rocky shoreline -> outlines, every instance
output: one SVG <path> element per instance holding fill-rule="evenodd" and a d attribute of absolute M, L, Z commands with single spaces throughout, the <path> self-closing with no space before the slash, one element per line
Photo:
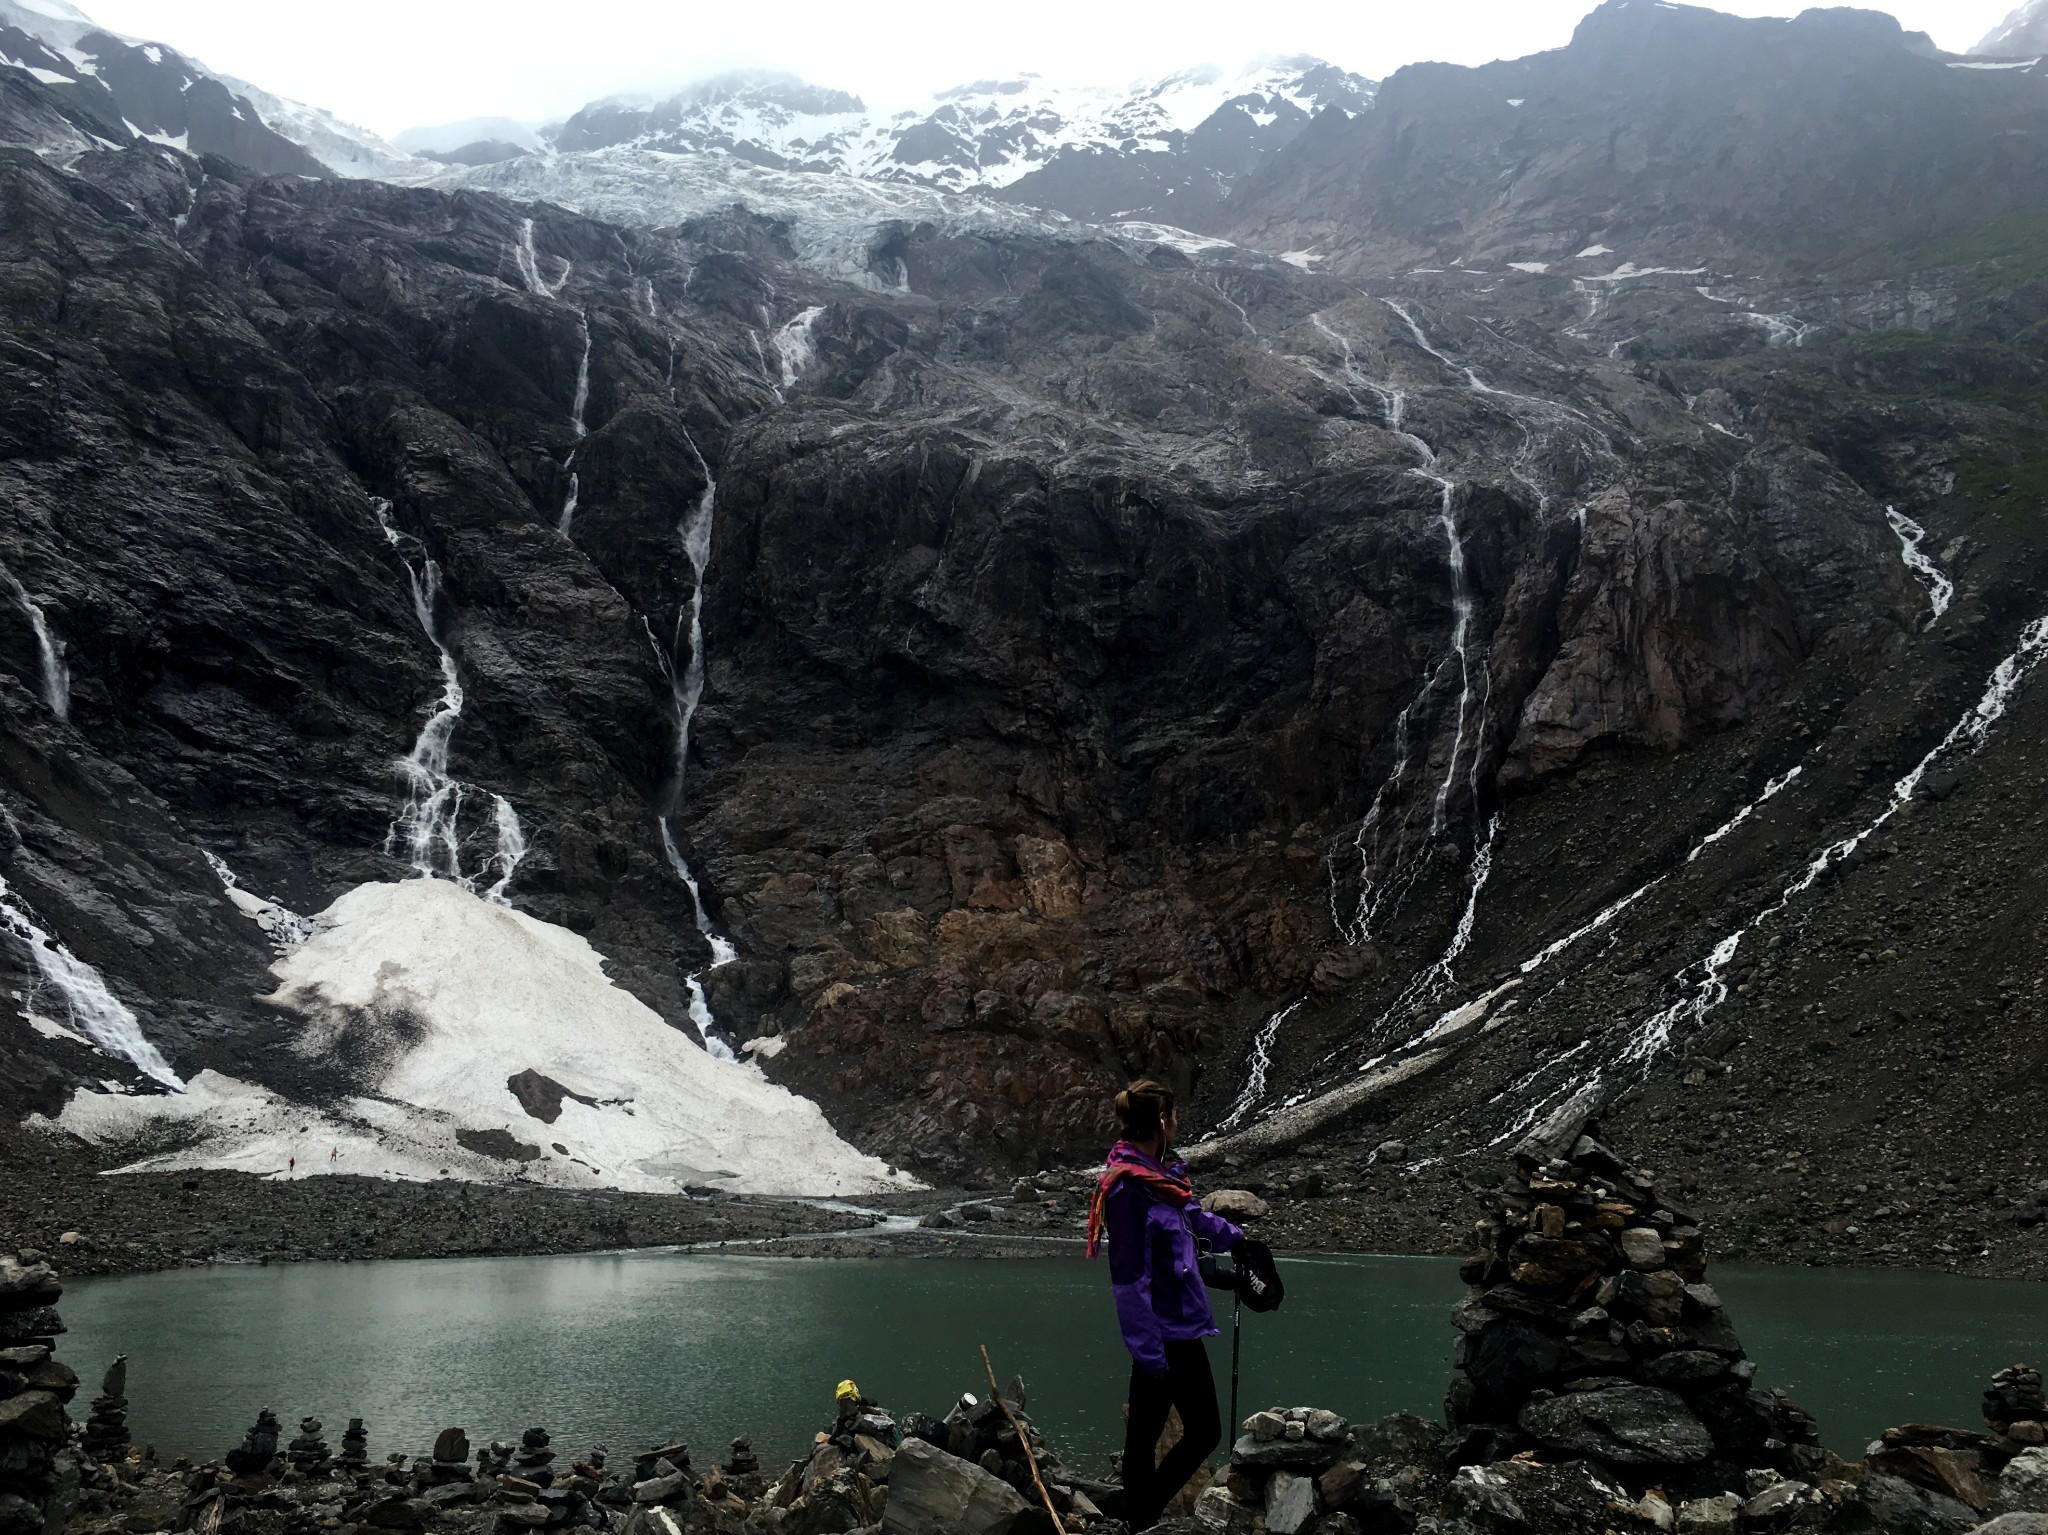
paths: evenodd
<path fill-rule="evenodd" d="M 2023 1364 L 1999 1371 L 1982 1398 L 1982 1428 L 1900 1425 L 1851 1462 L 1822 1448 L 1816 1421 L 1758 1375 L 1707 1272 L 1707 1232 L 1670 1188 L 1598 1139 L 1583 1110 L 1568 1105 L 1526 1137 L 1464 1245 L 1465 1294 L 1448 1318 L 1460 1336 L 1441 1424 L 1406 1412 L 1369 1424 L 1310 1407 L 1258 1410 L 1239 1424 L 1226 1467 L 1203 1469 L 1158 1528 L 1173 1535 L 1574 1535 L 1595 1531 L 1672 1535 L 2048 1535 L 2048 1408 L 2039 1371 Z M 763 1465 L 747 1439 L 698 1458 L 679 1440 L 614 1457 L 601 1446 L 565 1458 L 542 1427 L 474 1447 L 464 1427 L 448 1427 L 424 1451 L 372 1461 L 364 1421 L 351 1419 L 336 1450 L 312 1417 L 290 1438 L 269 1407 L 218 1461 L 164 1463 L 128 1438 L 124 1360 L 112 1362 L 82 1426 L 70 1417 L 79 1377 L 56 1357 L 62 1282 L 39 1251 L 0 1257 L 0 1535 L 371 1535 L 384 1530 L 460 1535 L 586 1530 L 632 1535 L 1122 1535 L 1117 1466 L 1096 1475 L 1065 1463 L 1028 1418 L 1024 1383 L 963 1391 L 942 1415 L 888 1409 L 845 1380 L 808 1453 L 782 1469 Z M 932 1240 L 954 1239 L 958 1225 L 995 1226 L 956 1205 L 920 1229 Z M 1044 1203 L 1015 1189 L 1016 1210 Z"/>
<path fill-rule="evenodd" d="M 1077 1251 L 1090 1177 L 1086 1171 L 1058 1170 L 1000 1187 L 944 1187 L 876 1197 L 860 1212 L 784 1200 L 723 1195 L 671 1196 L 554 1189 L 528 1184 L 410 1183 L 340 1174 L 284 1181 L 231 1172 L 106 1175 L 85 1150 L 31 1131 L 0 1131 L 0 1156 L 22 1174 L 0 1186 L 0 1227 L 21 1244 L 62 1254 L 64 1271 L 79 1276 L 142 1272 L 208 1263 L 516 1255 L 742 1242 L 758 1253 L 806 1257 L 932 1256 L 1045 1257 Z M 1413 1165 L 1400 1142 L 1374 1148 L 1306 1146 L 1297 1154 L 1253 1166 L 1223 1165 L 1211 1179 L 1248 1198 L 1233 1207 L 1277 1251 L 1449 1255 L 1462 1250 L 1475 1202 L 1490 1196 L 1444 1164 Z M 1881 1245 L 1822 1227 L 1780 1233 L 1753 1219 L 1749 1203 L 1701 1188 L 1688 1196 L 1717 1232 L 1722 1260 L 1798 1266 L 1899 1267 L 2012 1279 L 2048 1280 L 2048 1188 L 2020 1199 L 2000 1216 L 2011 1238 L 1983 1249 L 1955 1247 L 1938 1188 L 1927 1202 L 1899 1200 Z"/>

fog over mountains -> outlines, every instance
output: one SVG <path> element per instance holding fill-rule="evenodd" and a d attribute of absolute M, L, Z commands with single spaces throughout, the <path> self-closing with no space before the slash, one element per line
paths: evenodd
<path fill-rule="evenodd" d="M 842 83 L 734 76 L 537 125 L 485 121 L 382 140 L 44 1 L 0 0 L 0 805 L 1 1109 L 99 1166 L 268 1168 L 299 1132 L 344 1141 L 391 1175 L 845 1194 L 1098 1156 L 1109 1086 L 1142 1071 L 1174 1080 L 1211 1155 L 1281 1181 L 1328 1163 L 1386 1182 L 1386 1241 L 1438 1244 L 1480 1159 L 1559 1102 L 1597 1097 L 1643 1153 L 1695 1169 L 1721 1229 L 1792 1255 L 2041 1270 L 2005 1212 L 2044 1172 L 2040 775 L 2048 566 L 2048 74 L 2033 7 L 1963 57 L 1871 10 L 1754 20 L 1650 0 L 1606 0 L 1562 49 L 1474 68 L 1415 64 L 1375 83 L 1307 58 L 1095 90 L 991 78 L 879 115 Z M 1950 1184 L 1948 1202 L 1864 1208 L 1879 1176 Z"/>

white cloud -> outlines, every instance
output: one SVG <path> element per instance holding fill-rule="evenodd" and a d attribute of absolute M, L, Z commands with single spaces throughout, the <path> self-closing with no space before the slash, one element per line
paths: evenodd
<path fill-rule="evenodd" d="M 848 5 L 842 0 L 782 0 L 765 6 L 635 0 L 348 0 L 348 4 L 280 5 L 277 0 L 89 0 L 86 9 L 113 30 L 169 42 L 216 68 L 389 133 L 410 125 L 497 114 L 534 120 L 563 115 L 598 95 L 668 88 L 729 67 L 773 67 L 866 95 L 871 106 L 897 106 L 943 86 L 1027 71 L 1085 84 L 1154 77 L 1195 63 L 1237 64 L 1263 54 L 1309 52 L 1376 78 L 1417 59 L 1473 64 L 1561 45 L 1589 6 L 1586 0 L 1350 0 L 1270 0 L 1249 9 L 1239 0 L 1036 0 L 1026 5 L 960 5 L 957 0 L 895 0 L 887 6 Z M 2001 21 L 2012 0 L 1897 0 L 1893 12 L 1949 49 L 1965 49 Z M 1795 13 L 1807 0 L 1730 0 L 1721 8 L 1757 15 Z"/>

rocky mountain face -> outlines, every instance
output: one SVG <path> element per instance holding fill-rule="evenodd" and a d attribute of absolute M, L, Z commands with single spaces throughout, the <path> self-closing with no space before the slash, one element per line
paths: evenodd
<path fill-rule="evenodd" d="M 737 211 L 649 230 L 469 191 L 273 178 L 149 145 L 48 158 L 6 151 L 0 497 L 11 604 L 0 604 L 9 972 L 29 1021 L 0 1036 L 8 1103 L 47 1110 L 114 1069 L 52 976 L 60 940 L 179 1076 L 207 1066 L 311 1102 L 337 1090 L 269 1006 L 271 939 L 207 861 L 293 912 L 413 871 L 423 726 L 438 719 L 446 797 L 429 865 L 591 939 L 624 985 L 690 1032 L 693 1000 L 863 1149 L 950 1176 L 1094 1154 L 1115 1080 L 1150 1071 L 1178 1082 L 1215 1158 L 1263 1187 L 1362 1187 L 1403 1242 L 1441 1241 L 1472 1158 L 1582 1091 L 1642 1146 L 1679 1150 L 1739 1239 L 1834 1256 L 2040 1270 L 2039 1232 L 2007 1217 L 2047 1172 L 2025 1130 L 2042 1113 L 2037 908 L 2043 466 L 2042 283 L 2019 159 L 2000 188 L 1970 166 L 2011 153 L 2039 85 L 2023 72 L 1956 71 L 1867 20 L 1752 23 L 1612 4 L 1560 55 L 1477 71 L 1408 71 L 1350 125 L 1326 113 L 1256 181 L 1266 246 L 1362 270 L 1342 280 L 1259 254 L 1045 225 L 875 221 L 827 279 L 779 221 Z M 1649 85 L 1755 53 L 1942 99 L 1898 176 L 1954 166 L 1952 202 L 1806 205 L 1832 149 L 1891 131 L 1848 86 L 1758 116 L 1744 147 L 1767 218 L 1714 233 L 1726 158 L 1605 151 L 1700 129 L 1704 84 L 1659 107 Z M 1516 245 L 1538 213 L 1477 209 L 1490 117 L 1456 150 L 1450 120 L 1513 69 L 1604 86 L 1497 106 L 1555 137 L 1528 145 L 1554 244 Z M 65 105 L 28 76 L 0 73 L 8 141 L 30 145 Z"/>
<path fill-rule="evenodd" d="M 2019 58 L 2048 51 L 2048 6 L 2043 6 L 2040 0 L 2029 0 L 2012 12 L 2006 19 L 1971 50 L 1973 55 L 2004 59 Z"/>
<path fill-rule="evenodd" d="M 12 71 L 24 72 L 46 89 L 45 107 L 91 139 L 118 146 L 146 139 L 198 154 L 217 154 L 264 174 L 325 174 L 322 164 L 296 143 L 269 127 L 253 102 L 171 49 L 155 44 L 131 44 L 98 29 L 86 30 L 64 42 L 46 41 L 43 33 L 65 34 L 76 29 L 51 25 L 52 18 L 10 7 L 0 14 L 0 65 L 13 66 L 0 85 L 14 90 L 20 83 Z"/>
<path fill-rule="evenodd" d="M 1568 48 L 1471 70 L 1426 64 L 1404 68 L 1386 82 L 1372 113 L 1319 120 L 1233 197 L 1226 232 L 1259 249 L 1316 251 L 1326 269 L 1360 271 L 1541 262 L 1586 278 L 1607 268 L 1573 264 L 1619 250 L 1641 265 L 1745 273 L 1888 272 L 1909 255 L 1986 219 L 2038 210 L 2048 192 L 2048 165 L 2037 149 L 2048 123 L 2048 87 L 2034 68 L 1998 69 L 1944 56 L 1876 11 L 1813 10 L 1791 20 L 1760 22 L 1652 0 L 1608 0 L 1584 20 Z"/>

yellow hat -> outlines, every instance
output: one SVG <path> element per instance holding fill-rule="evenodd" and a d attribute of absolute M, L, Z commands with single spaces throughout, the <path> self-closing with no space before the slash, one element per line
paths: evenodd
<path fill-rule="evenodd" d="M 861 1393 L 856 1383 L 850 1379 L 844 1379 L 837 1385 L 835 1392 L 835 1400 L 843 1404 L 859 1403 L 861 1397 Z"/>

